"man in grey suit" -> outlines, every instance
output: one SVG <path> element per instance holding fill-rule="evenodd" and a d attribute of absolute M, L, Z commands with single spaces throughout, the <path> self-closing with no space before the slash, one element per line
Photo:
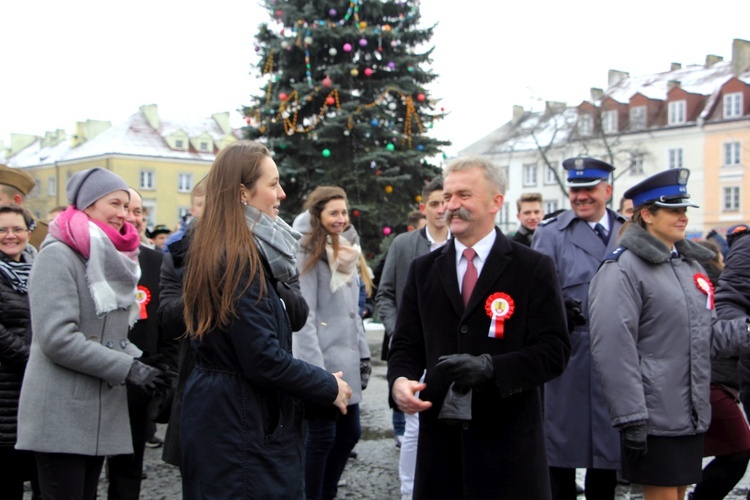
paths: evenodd
<path fill-rule="evenodd" d="M 385 329 L 385 335 L 389 340 L 394 329 L 399 305 L 411 262 L 418 257 L 443 246 L 449 237 L 449 231 L 444 215 L 443 184 L 441 178 L 435 178 L 423 188 L 420 210 L 425 216 L 426 224 L 423 228 L 398 235 L 393 241 L 388 250 L 376 297 L 376 305 Z M 419 422 L 417 414 L 406 416 L 393 405 L 394 432 L 397 432 L 396 423 L 398 418 L 405 419 L 406 433 L 394 436 L 401 449 L 399 468 L 402 496 L 408 496 L 412 493 Z M 383 342 L 386 350 L 388 342 Z"/>
<path fill-rule="evenodd" d="M 567 182 L 571 209 L 541 223 L 533 236 L 532 248 L 549 256 L 554 260 L 565 300 L 572 350 L 568 366 L 563 374 L 545 385 L 544 397 L 545 403 L 544 423 L 553 500 L 576 500 L 575 468 L 587 468 L 585 491 L 587 499 L 613 499 L 616 485 L 616 471 L 619 467 L 619 435 L 611 425 L 605 399 L 591 359 L 589 330 L 585 320 L 588 316 L 588 287 L 601 262 L 616 246 L 618 231 L 626 219 L 606 207 L 606 202 L 611 198 L 612 188 L 608 180 L 615 167 L 601 160 L 577 157 L 565 160 L 562 165 L 568 172 Z"/>

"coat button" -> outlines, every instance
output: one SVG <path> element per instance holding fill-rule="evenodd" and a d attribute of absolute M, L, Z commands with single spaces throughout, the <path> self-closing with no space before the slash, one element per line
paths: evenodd
<path fill-rule="evenodd" d="M 120 347 L 123 349 L 125 349 L 127 345 L 127 341 L 123 339 L 123 340 L 120 341 Z"/>
<path fill-rule="evenodd" d="M 355 316 L 355 314 L 354 313 L 350 313 L 350 318 L 354 318 Z"/>
<path fill-rule="evenodd" d="M 468 333 L 468 329 L 469 330 L 467 325 L 462 325 L 460 328 L 460 333 L 464 334 Z"/>
<path fill-rule="evenodd" d="M 114 347 L 114 343 L 111 341 L 107 341 L 106 346 L 111 349 Z"/>

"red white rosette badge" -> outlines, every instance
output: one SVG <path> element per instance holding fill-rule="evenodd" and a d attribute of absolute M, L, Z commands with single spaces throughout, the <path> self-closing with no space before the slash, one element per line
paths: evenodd
<path fill-rule="evenodd" d="M 143 320 L 148 318 L 146 306 L 151 300 L 151 294 L 149 289 L 142 285 L 138 285 L 136 293 L 136 301 L 140 307 L 139 315 L 139 319 Z"/>
<path fill-rule="evenodd" d="M 489 296 L 486 301 L 485 306 L 486 312 L 491 319 L 488 337 L 493 338 L 504 338 L 504 321 L 512 316 L 515 307 L 513 299 L 507 293 L 498 292 Z"/>
<path fill-rule="evenodd" d="M 693 278 L 697 288 L 707 296 L 706 308 L 709 310 L 714 310 L 714 289 L 713 285 L 710 280 L 706 275 L 700 273 L 696 273 Z"/>

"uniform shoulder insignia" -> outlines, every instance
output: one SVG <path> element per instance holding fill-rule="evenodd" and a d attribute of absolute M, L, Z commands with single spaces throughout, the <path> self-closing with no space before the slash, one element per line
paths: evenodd
<path fill-rule="evenodd" d="M 617 261 L 619 258 L 627 249 L 626 247 L 621 246 L 616 248 L 609 254 L 604 258 L 604 262 L 609 261 Z"/>
<path fill-rule="evenodd" d="M 546 226 L 548 224 L 557 220 L 557 216 L 555 216 L 541 221 L 538 225 L 542 226 Z"/>

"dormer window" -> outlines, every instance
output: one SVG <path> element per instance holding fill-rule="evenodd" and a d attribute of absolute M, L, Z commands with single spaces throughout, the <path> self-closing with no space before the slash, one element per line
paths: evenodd
<path fill-rule="evenodd" d="M 684 124 L 686 121 L 686 100 L 675 101 L 669 102 L 668 109 L 668 124 L 673 125 Z"/>
<path fill-rule="evenodd" d="M 618 132 L 617 114 L 617 110 L 608 110 L 603 112 L 602 117 L 602 128 L 604 133 L 610 134 Z"/>
<path fill-rule="evenodd" d="M 724 118 L 733 118 L 742 116 L 743 103 L 742 94 L 741 92 L 735 92 L 724 95 L 723 102 L 723 114 Z"/>
<path fill-rule="evenodd" d="M 580 114 L 578 120 L 578 132 L 580 136 L 590 136 L 593 132 L 593 122 L 591 114 Z"/>
<path fill-rule="evenodd" d="M 200 141 L 199 146 L 200 151 L 208 151 L 209 147 L 208 142 L 201 142 Z"/>
<path fill-rule="evenodd" d="M 175 149 L 184 149 L 184 141 L 179 139 L 175 141 Z"/>
<path fill-rule="evenodd" d="M 646 128 L 646 108 L 645 104 L 640 106 L 634 106 L 630 108 L 630 126 L 632 130 L 640 130 Z"/>

